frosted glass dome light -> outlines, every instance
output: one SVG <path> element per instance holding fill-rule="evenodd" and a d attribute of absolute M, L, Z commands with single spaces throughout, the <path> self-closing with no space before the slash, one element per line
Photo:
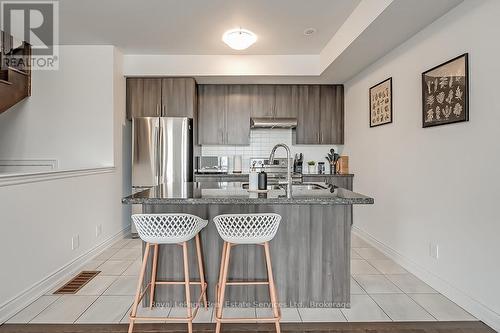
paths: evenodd
<path fill-rule="evenodd" d="M 248 30 L 239 28 L 240 29 L 235 29 L 227 31 L 223 34 L 222 38 L 223 42 L 233 49 L 238 50 L 243 50 L 249 47 L 257 41 L 257 36 L 252 32 Z"/>

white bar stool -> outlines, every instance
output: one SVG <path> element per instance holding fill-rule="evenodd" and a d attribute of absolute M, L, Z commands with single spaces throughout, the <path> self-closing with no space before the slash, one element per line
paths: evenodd
<path fill-rule="evenodd" d="M 192 333 L 192 321 L 195 317 L 199 307 L 199 304 L 203 298 L 205 308 L 208 308 L 206 293 L 207 283 L 205 282 L 201 252 L 199 233 L 209 222 L 196 216 L 188 214 L 136 214 L 131 216 L 138 232 L 140 238 L 146 243 L 144 255 L 135 297 L 130 316 L 129 333 L 133 331 L 134 322 L 138 320 L 179 321 L 187 321 L 189 333 Z M 137 317 L 137 311 L 138 305 L 147 291 L 150 290 L 150 306 L 152 309 L 155 289 L 155 286 L 160 284 L 169 285 L 185 285 L 187 317 Z M 160 244 L 177 244 L 183 247 L 184 281 L 160 281 L 156 280 L 156 276 L 158 256 L 158 249 Z M 188 253 L 187 242 L 195 237 L 200 281 L 190 281 L 188 263 Z M 149 254 L 151 245 L 154 247 L 151 280 L 143 291 L 142 286 L 146 269 Z M 200 285 L 201 291 L 194 312 L 191 306 L 190 285 Z"/>
<path fill-rule="evenodd" d="M 214 217 L 214 222 L 221 237 L 224 241 L 219 276 L 216 293 L 216 333 L 220 333 L 221 324 L 225 322 L 274 322 L 278 333 L 280 332 L 280 326 L 281 312 L 278 302 L 276 290 L 273 277 L 269 245 L 269 241 L 273 239 L 277 232 L 281 219 L 281 215 L 270 213 L 264 214 L 227 214 Z M 223 306 L 226 286 L 230 285 L 268 285 L 269 289 L 273 313 L 273 317 L 261 318 L 222 318 Z M 260 245 L 264 247 L 268 277 L 268 281 L 227 281 L 231 247 L 242 244 L 249 244 Z"/>

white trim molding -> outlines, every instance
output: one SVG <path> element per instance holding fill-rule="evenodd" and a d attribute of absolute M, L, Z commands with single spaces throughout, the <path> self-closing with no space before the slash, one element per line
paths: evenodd
<path fill-rule="evenodd" d="M 411 273 L 419 278 L 429 285 L 434 289 L 462 307 L 476 317 L 497 331 L 500 331 L 500 315 L 491 309 L 463 291 L 455 287 L 448 282 L 401 254 L 397 251 L 378 240 L 368 233 L 356 226 L 353 226 L 353 233 L 360 237 Z"/>
<path fill-rule="evenodd" d="M 56 180 L 54 179 L 70 178 L 86 176 L 100 174 L 111 173 L 115 172 L 116 168 L 114 167 L 101 167 L 95 168 L 73 170 L 69 170 L 55 171 L 35 173 L 23 174 L 10 174 L 0 175 L 0 187 L 45 181 Z"/>
<path fill-rule="evenodd" d="M 78 271 L 87 263 L 118 240 L 121 239 L 130 234 L 130 227 L 126 227 L 113 236 L 104 241 L 51 274 L 44 279 L 36 283 L 8 301 L 0 305 L 0 325 L 44 294 L 66 281 Z"/>

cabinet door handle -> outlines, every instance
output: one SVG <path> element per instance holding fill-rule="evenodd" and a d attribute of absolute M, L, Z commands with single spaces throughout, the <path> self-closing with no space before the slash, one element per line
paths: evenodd
<path fill-rule="evenodd" d="M 167 117 L 166 113 L 165 109 L 166 111 L 166 107 L 163 103 L 162 108 L 162 112 L 161 116 L 165 117 L 166 115 Z"/>
<path fill-rule="evenodd" d="M 158 103 L 156 106 L 156 116 L 161 116 L 160 111 L 160 107 Z"/>
<path fill-rule="evenodd" d="M 319 144 L 320 142 L 320 134 L 318 131 L 317 136 L 317 140 Z"/>
<path fill-rule="evenodd" d="M 323 135 L 321 131 L 320 136 L 320 143 L 323 143 Z"/>

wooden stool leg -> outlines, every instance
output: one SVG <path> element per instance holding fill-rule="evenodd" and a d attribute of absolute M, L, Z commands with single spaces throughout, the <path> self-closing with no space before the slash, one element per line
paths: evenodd
<path fill-rule="evenodd" d="M 134 321 L 137 313 L 137 309 L 141 294 L 142 285 L 144 278 L 145 273 L 148 259 L 149 255 L 150 244 L 146 242 L 146 245 L 143 260 L 141 269 L 137 286 L 135 298 L 130 317 L 130 322 L 128 332 L 132 333 L 134 324 Z"/>
<path fill-rule="evenodd" d="M 189 268 L 188 257 L 188 251 L 187 242 L 182 242 L 183 250 L 184 271 L 185 279 L 185 288 L 186 300 L 187 314 L 188 318 L 190 318 L 188 321 L 188 333 L 192 333 L 192 310 L 191 306 L 190 289 Z"/>
<path fill-rule="evenodd" d="M 152 267 L 151 283 L 150 288 L 150 309 L 152 309 L 154 300 L 156 281 L 157 270 L 158 258 L 158 251 L 159 245 L 155 243 L 154 248 L 153 258 Z"/>
<path fill-rule="evenodd" d="M 264 246 L 268 276 L 270 296 L 272 305 L 273 315 L 276 319 L 280 317 L 279 312 L 279 306 L 277 298 L 275 286 L 273 276 L 271 260 L 270 252 L 269 247 L 269 243 L 265 241 Z M 278 320 L 275 324 L 277 333 L 280 333 L 280 324 Z"/>
<path fill-rule="evenodd" d="M 203 265 L 201 247 L 199 234 L 198 233 L 195 237 L 196 246 L 198 263 L 199 272 L 201 285 L 201 289 L 203 293 L 203 300 L 205 308 L 206 309 L 208 309 L 208 305 L 207 296 L 206 294 L 207 290 L 205 286 L 205 281 Z"/>
<path fill-rule="evenodd" d="M 229 261 L 231 248 L 231 244 L 230 243 L 226 243 L 226 249 L 224 257 L 224 263 L 222 277 L 218 299 L 218 304 L 216 318 L 222 318 L 223 308 L 227 278 L 228 272 Z M 216 333 L 220 333 L 221 325 L 221 324 L 220 320 L 217 320 L 216 329 Z"/>
<path fill-rule="evenodd" d="M 217 312 L 218 302 L 218 298 L 221 284 L 222 284 L 223 271 L 225 259 L 225 256 L 227 247 L 227 243 L 225 242 L 223 242 L 223 246 L 222 250 L 220 266 L 218 282 L 216 285 L 216 290 L 215 288 L 216 294 L 215 292 L 216 298 L 216 310 Z"/>

